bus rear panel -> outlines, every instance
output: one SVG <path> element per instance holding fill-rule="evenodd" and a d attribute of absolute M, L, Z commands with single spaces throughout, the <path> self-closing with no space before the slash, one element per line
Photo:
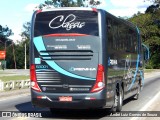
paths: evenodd
<path fill-rule="evenodd" d="M 32 85 L 31 90 L 32 104 L 42 107 L 59 108 L 81 109 L 92 108 L 100 108 L 106 105 L 105 75 L 104 74 L 105 70 L 100 57 L 100 52 L 102 48 L 99 29 L 100 29 L 99 23 L 99 15 L 97 11 L 91 9 L 83 10 L 65 10 L 61 10 L 47 11 L 38 11 L 34 13 L 32 20 L 31 37 L 30 48 L 31 64 L 30 64 L 31 82 Z"/>

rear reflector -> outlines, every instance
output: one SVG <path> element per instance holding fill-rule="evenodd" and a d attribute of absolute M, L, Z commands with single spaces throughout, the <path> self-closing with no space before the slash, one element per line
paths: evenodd
<path fill-rule="evenodd" d="M 48 97 L 44 96 L 37 96 L 37 99 L 46 99 Z"/>
<path fill-rule="evenodd" d="M 38 92 L 41 92 L 41 90 L 38 85 L 36 77 L 35 66 L 34 64 L 31 64 L 30 69 L 30 76 L 31 84 L 31 88 Z"/>
<path fill-rule="evenodd" d="M 86 100 L 96 100 L 96 98 L 92 97 L 85 97 Z"/>
<path fill-rule="evenodd" d="M 104 74 L 104 69 L 103 65 L 99 64 L 98 67 L 97 71 L 96 82 L 91 91 L 92 92 L 97 92 L 101 90 L 105 87 Z"/>

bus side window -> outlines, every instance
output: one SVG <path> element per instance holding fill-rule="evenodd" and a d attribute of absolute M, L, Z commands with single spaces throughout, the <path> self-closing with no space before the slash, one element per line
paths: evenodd
<path fill-rule="evenodd" d="M 144 58 L 145 62 L 149 62 L 148 61 L 150 57 L 150 52 L 148 47 L 144 44 L 142 44 L 143 48 Z"/>

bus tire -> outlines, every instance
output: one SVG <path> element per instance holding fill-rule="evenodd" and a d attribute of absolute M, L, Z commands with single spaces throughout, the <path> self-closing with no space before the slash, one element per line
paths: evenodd
<path fill-rule="evenodd" d="M 139 98 L 140 93 L 141 89 L 140 84 L 138 86 L 136 95 L 134 97 L 135 100 L 138 100 Z"/>
<path fill-rule="evenodd" d="M 121 90 L 116 89 L 115 100 L 115 102 L 111 109 L 111 111 L 112 113 L 119 112 L 122 110 L 123 100 L 123 89 L 122 88 L 118 88 Z"/>
<path fill-rule="evenodd" d="M 117 91 L 117 102 L 116 111 L 119 112 L 122 110 L 123 102 L 123 89 L 121 87 L 118 93 Z"/>

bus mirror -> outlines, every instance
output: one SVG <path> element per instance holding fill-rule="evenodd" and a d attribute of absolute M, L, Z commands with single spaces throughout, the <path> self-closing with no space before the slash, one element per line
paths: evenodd
<path fill-rule="evenodd" d="M 144 59 L 146 62 L 149 60 L 150 56 L 149 47 L 148 47 L 144 44 L 142 44 L 143 47 Z"/>

